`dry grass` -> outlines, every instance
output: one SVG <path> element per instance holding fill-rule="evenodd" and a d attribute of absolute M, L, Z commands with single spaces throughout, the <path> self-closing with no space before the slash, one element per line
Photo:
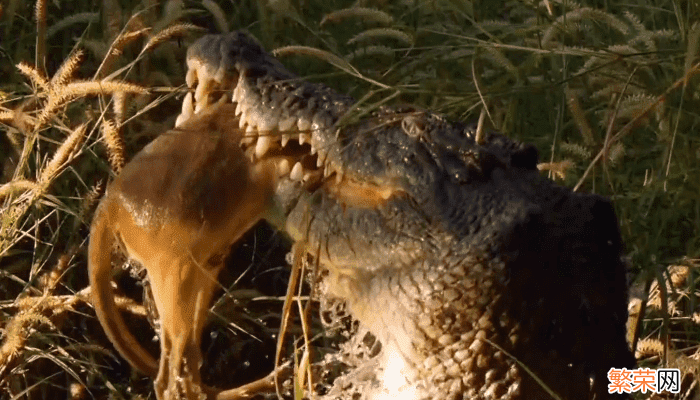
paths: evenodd
<path fill-rule="evenodd" d="M 213 23 L 219 29 L 249 27 L 269 49 L 286 45 L 291 68 L 371 103 L 390 99 L 420 104 L 460 119 L 477 119 L 514 137 L 536 143 L 547 161 L 540 166 L 565 184 L 610 196 L 615 202 L 635 279 L 630 334 L 641 367 L 680 367 L 684 375 L 682 393 L 674 398 L 699 398 L 700 332 L 700 215 L 697 194 L 700 189 L 699 88 L 700 9 L 693 1 L 669 11 L 667 1 L 639 1 L 637 7 L 600 7 L 548 1 L 537 7 L 517 1 L 474 9 L 470 2 L 419 2 L 403 6 L 386 4 L 380 9 L 345 6 L 333 11 L 326 2 L 316 1 L 301 10 L 298 1 L 241 2 L 229 16 L 220 12 L 231 5 L 207 0 L 201 7 L 187 8 L 173 0 L 154 7 L 150 1 L 103 1 L 99 11 L 88 1 L 60 2 L 7 0 L 0 7 L 0 179 L 0 399 L 148 398 L 152 382 L 133 374 L 115 355 L 94 317 L 87 287 L 85 251 L 92 211 L 107 182 L 133 154 L 157 134 L 172 127 L 182 92 L 184 47 L 179 41 L 196 27 Z M 281 300 L 249 282 L 249 286 L 234 285 L 217 307 L 217 335 L 233 338 L 234 345 L 213 337 L 208 341 L 212 381 L 229 379 L 232 369 L 246 375 L 245 353 L 277 334 Z M 258 232 L 241 247 L 254 271 L 261 264 L 284 267 L 278 238 Z M 137 324 L 150 317 L 148 306 L 125 296 L 117 300 Z M 292 336 L 309 338 L 311 332 L 291 329 Z M 133 285 L 128 291 L 140 298 L 141 288 Z M 299 355 L 296 365 L 303 365 L 309 358 Z M 274 339 L 268 353 L 274 358 Z"/>

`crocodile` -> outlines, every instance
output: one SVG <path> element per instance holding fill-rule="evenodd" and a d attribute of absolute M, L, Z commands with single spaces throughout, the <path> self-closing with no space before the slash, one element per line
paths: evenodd
<path fill-rule="evenodd" d="M 607 372 L 612 368 L 632 368 L 636 363 L 626 340 L 627 298 L 626 266 L 617 218 L 610 201 L 600 195 L 576 193 L 540 175 L 536 148 L 494 132 L 476 132 L 475 127 L 417 107 L 382 107 L 360 111 L 356 100 L 321 84 L 308 82 L 297 77 L 246 32 L 204 36 L 187 49 L 187 85 L 193 90 L 186 95 L 176 125 L 180 126 L 221 101 L 236 105 L 230 117 L 244 133 L 240 146 L 252 165 L 273 160 L 280 178 L 275 181 L 271 210 L 265 218 L 302 246 L 328 273 L 326 295 L 343 300 L 354 318 L 382 344 L 366 390 L 360 395 L 367 399 L 550 399 L 597 399 L 626 397 L 608 392 Z"/>

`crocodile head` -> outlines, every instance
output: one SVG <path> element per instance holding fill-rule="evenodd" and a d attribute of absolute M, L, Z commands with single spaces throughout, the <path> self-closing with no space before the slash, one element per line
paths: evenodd
<path fill-rule="evenodd" d="M 538 175 L 536 149 L 491 132 L 477 141 L 472 127 L 427 111 L 411 108 L 378 108 L 359 117 L 354 100 L 327 87 L 298 79 L 247 34 L 206 35 L 189 48 L 187 84 L 197 89 L 186 97 L 179 121 L 185 120 L 223 95 L 236 104 L 236 116 L 247 133 L 241 144 L 253 162 L 276 156 L 279 178 L 275 198 L 283 216 L 273 221 L 296 241 L 303 241 L 319 263 L 329 270 L 330 293 L 346 301 L 354 317 L 380 340 L 382 349 L 371 389 L 362 394 L 365 398 L 423 398 L 518 399 L 549 398 L 548 389 L 567 399 L 607 398 L 607 370 L 635 365 L 625 339 L 627 289 L 620 236 L 614 211 L 607 199 L 594 195 L 574 193 Z"/>

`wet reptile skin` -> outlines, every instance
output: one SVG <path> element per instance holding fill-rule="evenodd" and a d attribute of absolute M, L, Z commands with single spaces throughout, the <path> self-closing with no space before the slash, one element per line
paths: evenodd
<path fill-rule="evenodd" d="M 188 50 L 188 84 L 197 90 L 184 101 L 182 121 L 210 104 L 223 93 L 238 104 L 237 114 L 251 137 L 243 142 L 248 155 L 258 161 L 270 154 L 289 154 L 291 164 L 301 164 L 277 185 L 275 200 L 283 215 L 273 222 L 297 241 L 306 241 L 309 250 L 331 274 L 329 294 L 345 299 L 353 315 L 382 342 L 376 388 L 363 396 L 369 399 L 392 395 L 407 399 L 545 399 L 552 398 L 524 368 L 523 364 L 562 399 L 618 398 L 607 393 L 607 371 L 612 367 L 633 367 L 634 359 L 625 340 L 627 289 L 623 251 L 617 220 L 610 202 L 599 195 L 574 193 L 539 175 L 537 149 L 495 133 L 487 133 L 480 144 L 469 126 L 426 110 L 379 108 L 357 119 L 341 118 L 355 112 L 353 99 L 324 86 L 300 80 L 246 34 L 239 32 L 205 36 Z M 404 377 L 403 386 L 392 392 L 381 384 L 384 371 L 394 368 Z"/>

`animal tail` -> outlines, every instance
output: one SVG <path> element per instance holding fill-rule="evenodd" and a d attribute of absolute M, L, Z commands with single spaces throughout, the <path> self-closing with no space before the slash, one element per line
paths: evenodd
<path fill-rule="evenodd" d="M 91 228 L 88 255 L 88 266 L 91 289 L 91 295 L 96 314 L 106 334 L 117 350 L 132 366 L 147 375 L 155 377 L 158 372 L 158 361 L 142 347 L 128 329 L 116 305 L 110 282 L 112 273 L 111 260 L 111 255 L 115 237 L 110 225 L 109 216 L 110 201 L 108 200 L 102 202 L 97 209 Z"/>

